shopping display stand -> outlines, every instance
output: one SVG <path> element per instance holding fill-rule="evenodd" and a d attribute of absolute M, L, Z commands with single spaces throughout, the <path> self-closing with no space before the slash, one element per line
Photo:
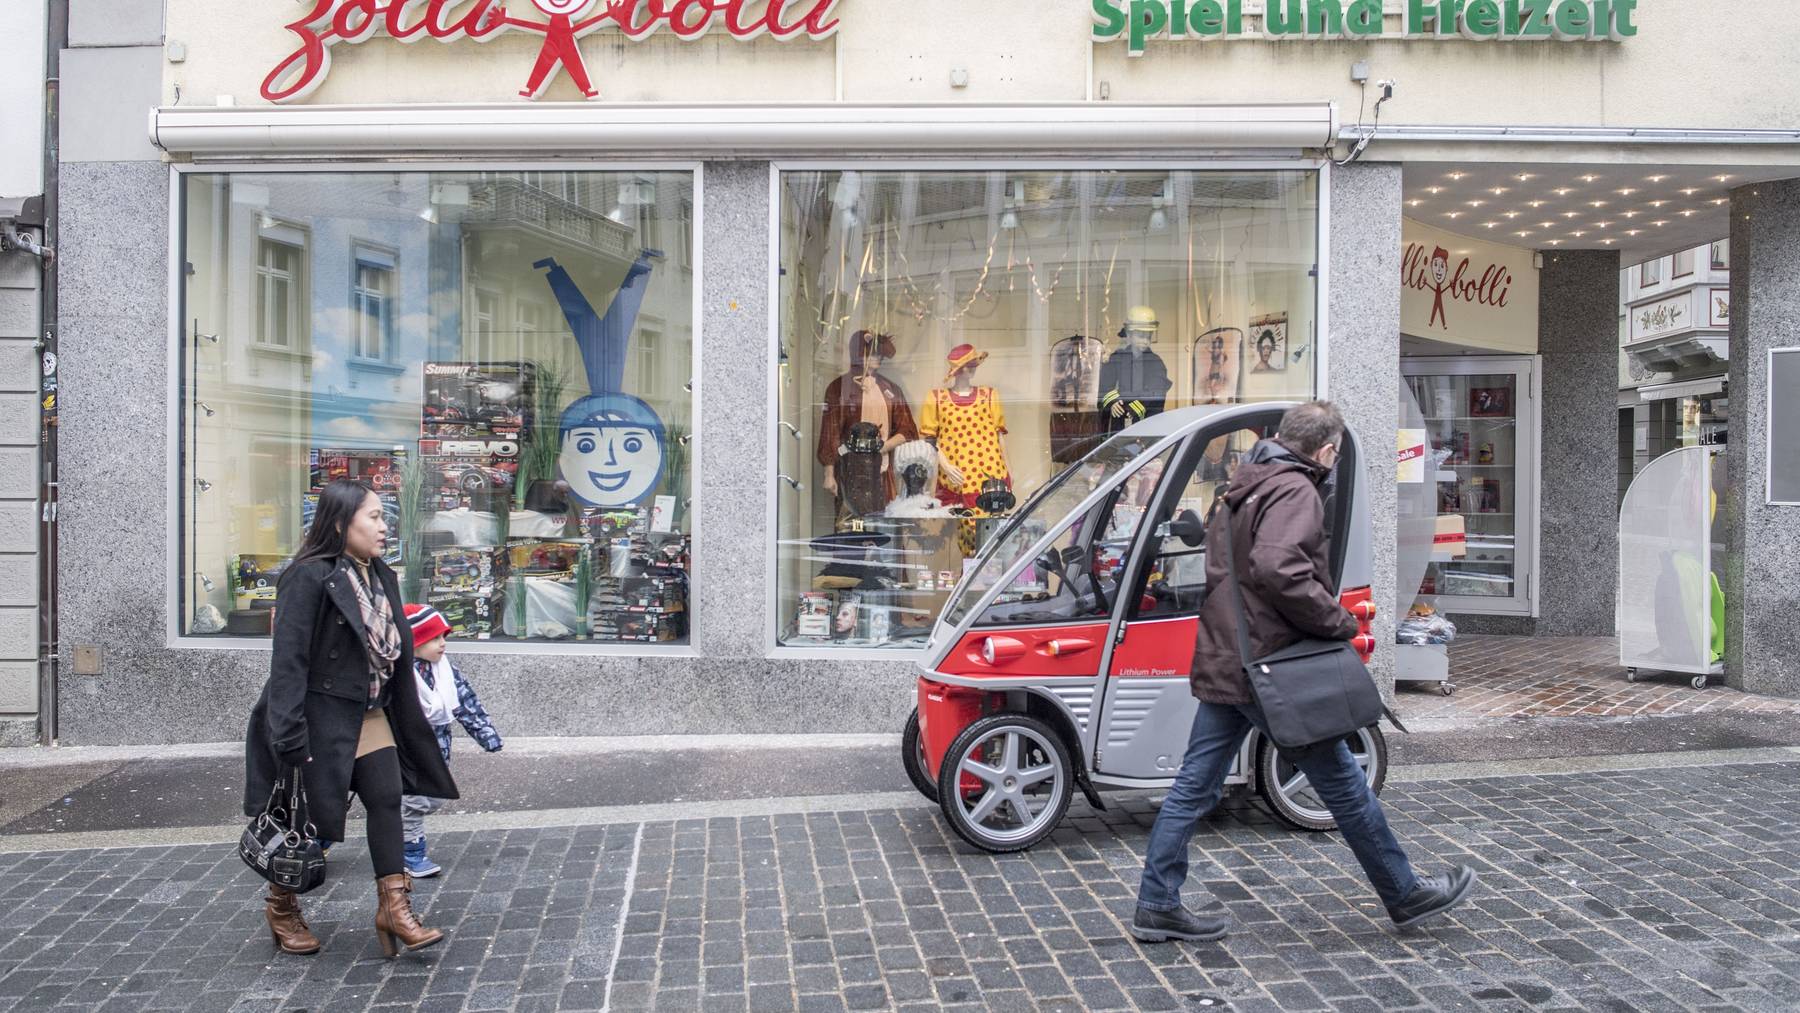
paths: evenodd
<path fill-rule="evenodd" d="M 1451 549 L 1437 538 L 1440 525 L 1438 485 L 1447 473 L 1453 482 L 1454 474 L 1437 470 L 1423 415 L 1409 387 L 1403 384 L 1398 471 L 1396 576 L 1398 589 L 1396 623 L 1404 626 L 1419 600 L 1429 562 L 1451 560 Z M 1453 626 L 1445 625 L 1452 631 L 1443 643 L 1421 643 L 1398 640 L 1395 651 L 1395 681 L 1436 683 L 1442 696 L 1452 695 L 1456 689 L 1449 676 L 1448 640 L 1454 636 Z"/>
<path fill-rule="evenodd" d="M 1620 660 L 1629 681 L 1636 682 L 1651 670 L 1687 674 L 1694 689 L 1704 689 L 1711 677 L 1723 675 L 1723 598 L 1716 567 L 1722 556 L 1714 551 L 1715 541 L 1723 538 L 1719 520 L 1725 468 L 1720 446 L 1699 446 L 1679 449 L 1654 460 L 1633 481 L 1621 506 L 1619 528 L 1619 582 L 1616 613 Z"/>

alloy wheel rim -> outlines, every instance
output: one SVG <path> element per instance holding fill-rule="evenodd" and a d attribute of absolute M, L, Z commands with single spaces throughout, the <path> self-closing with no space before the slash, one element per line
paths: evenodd
<path fill-rule="evenodd" d="M 1036 731 L 1016 726 L 1004 726 L 972 745 L 959 760 L 955 802 L 968 824 L 984 836 L 1003 843 L 1030 837 L 1055 817 L 1055 804 L 1064 774 L 1056 752 Z M 979 780 L 980 788 L 968 792 L 962 789 L 963 774 Z"/>
<path fill-rule="evenodd" d="M 1319 821 L 1332 821 L 1334 817 L 1312 788 L 1306 775 L 1277 753 L 1273 767 L 1277 792 L 1292 811 L 1308 819 Z M 1360 730 L 1347 741 L 1353 759 L 1364 774 L 1365 780 L 1372 782 L 1372 766 L 1375 762 L 1373 744 L 1367 731 Z"/>

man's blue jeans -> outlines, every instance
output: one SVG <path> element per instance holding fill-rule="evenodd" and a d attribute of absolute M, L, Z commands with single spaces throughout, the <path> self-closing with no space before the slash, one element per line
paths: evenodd
<path fill-rule="evenodd" d="M 1199 819 L 1217 805 L 1226 776 L 1251 726 L 1267 730 L 1262 714 L 1255 705 L 1219 705 L 1200 702 L 1182 764 L 1151 831 L 1138 899 L 1139 906 L 1160 912 L 1180 908 L 1180 890 L 1188 871 L 1188 843 Z M 1382 901 L 1393 908 L 1415 888 L 1417 879 L 1362 771 L 1342 741 L 1285 753 L 1305 775 L 1336 820 L 1339 829 Z"/>

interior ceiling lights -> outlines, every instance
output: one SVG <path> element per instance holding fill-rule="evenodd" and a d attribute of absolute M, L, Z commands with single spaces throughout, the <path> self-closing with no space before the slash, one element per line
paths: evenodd
<path fill-rule="evenodd" d="M 1619 249 L 1627 259 L 1642 254 L 1645 259 L 1679 248 L 1701 245 L 1727 236 L 1731 188 L 1756 181 L 1740 173 L 1722 172 L 1718 167 L 1574 166 L 1414 166 L 1406 168 L 1404 201 L 1408 217 L 1471 237 L 1498 234 L 1520 246 Z"/>

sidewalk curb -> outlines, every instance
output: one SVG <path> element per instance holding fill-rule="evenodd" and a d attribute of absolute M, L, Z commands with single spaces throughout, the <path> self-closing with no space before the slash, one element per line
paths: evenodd
<path fill-rule="evenodd" d="M 595 807 L 442 814 L 432 817 L 435 832 L 487 831 L 768 816 L 883 809 L 922 809 L 937 808 L 914 791 L 737 799 Z M 1774 765 L 1800 763 L 1800 747 L 1760 747 L 1741 749 L 1399 766 L 1391 769 L 1388 783 L 1412 784 L 1430 782 L 1582 774 L 1595 772 L 1669 769 L 1687 766 Z M 242 824 L 229 825 L 0 836 L 0 853 L 233 844 L 241 837 Z M 362 823 L 353 821 L 345 829 L 349 840 L 360 838 Z"/>

